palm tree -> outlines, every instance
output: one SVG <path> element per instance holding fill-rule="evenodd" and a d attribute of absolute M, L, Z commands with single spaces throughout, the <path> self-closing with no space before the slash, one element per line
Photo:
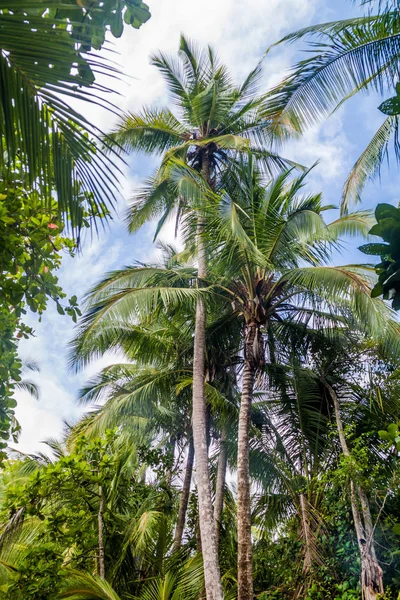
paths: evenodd
<path fill-rule="evenodd" d="M 259 490 L 254 502 L 253 519 L 260 536 L 264 537 L 280 525 L 288 522 L 295 514 L 297 518 L 298 539 L 301 543 L 301 560 L 297 561 L 299 581 L 296 592 L 296 597 L 306 594 L 320 566 L 324 564 L 325 557 L 318 533 L 324 530 L 319 504 L 321 497 L 317 490 L 321 488 L 320 474 L 332 461 L 332 449 L 328 438 L 329 407 L 317 375 L 304 365 L 299 350 L 299 336 L 304 337 L 300 344 L 305 345 L 310 338 L 319 337 L 321 341 L 328 342 L 331 336 L 309 329 L 306 333 L 302 327 L 296 341 L 296 355 L 290 352 L 291 346 L 289 338 L 285 347 L 283 343 L 277 346 L 276 363 L 266 366 L 264 381 L 260 387 L 267 387 L 266 391 L 259 390 L 254 407 L 258 425 L 257 431 L 253 426 L 250 454 L 250 468 L 252 477 Z"/>
<path fill-rule="evenodd" d="M 111 347 L 116 315 L 122 315 L 125 323 L 146 315 L 174 314 L 186 304 L 187 315 L 199 295 L 224 303 L 230 309 L 233 302 L 234 312 L 224 320 L 224 328 L 232 320 L 245 328 L 244 371 L 242 377 L 242 400 L 239 427 L 238 477 L 239 481 L 239 593 L 246 598 L 251 586 L 251 551 L 248 460 L 248 428 L 255 375 L 264 362 L 264 340 L 267 334 L 268 349 L 273 357 L 274 334 L 295 322 L 299 325 L 312 319 L 331 325 L 350 313 L 360 326 L 369 311 L 369 327 L 389 337 L 392 332 L 387 324 L 384 304 L 370 298 L 368 280 L 354 267 L 333 267 L 320 264 L 328 254 L 329 245 L 336 243 L 341 235 L 355 233 L 366 234 L 370 226 L 368 214 L 361 212 L 348 215 L 326 226 L 322 219 L 323 208 L 320 196 L 300 197 L 299 192 L 304 182 L 304 176 L 291 181 L 288 172 L 264 188 L 251 157 L 243 162 L 241 170 L 232 167 L 223 180 L 226 190 L 208 210 L 207 244 L 213 256 L 210 266 L 208 287 L 195 289 L 192 284 L 196 277 L 196 269 L 171 265 L 167 268 L 137 266 L 111 274 L 91 292 L 89 310 L 82 324 L 82 335 L 77 347 L 83 361 L 93 335 L 98 329 L 98 344 L 105 350 Z M 311 267 L 298 267 L 299 261 L 311 263 Z M 123 334 L 118 334 L 115 339 L 117 344 Z"/>
<path fill-rule="evenodd" d="M 105 399 L 105 404 L 76 427 L 77 432 L 98 436 L 108 429 L 117 426 L 131 430 L 136 419 L 142 427 L 153 429 L 159 444 L 167 436 L 177 441 L 182 452 L 187 446 L 187 459 L 176 528 L 174 550 L 180 549 L 189 499 L 194 459 L 190 394 L 193 383 L 193 304 L 187 305 L 180 294 L 184 290 L 189 293 L 195 279 L 195 271 L 183 265 L 171 253 L 174 249 L 167 247 L 163 263 L 159 266 L 141 265 L 115 273 L 97 286 L 89 295 L 92 308 L 85 316 L 80 332 L 72 344 L 71 362 L 78 367 L 107 350 L 122 351 L 129 362 L 114 364 L 104 369 L 100 375 L 89 382 L 81 394 L 82 400 L 98 403 Z M 220 521 L 223 504 L 227 463 L 226 440 L 226 428 L 229 422 L 236 419 L 233 396 L 234 379 L 231 372 L 237 360 L 236 355 L 240 340 L 240 327 L 223 313 L 220 306 L 209 308 L 209 324 L 206 331 L 206 378 L 205 391 L 208 411 L 220 446 L 216 486 L 215 519 Z M 148 293 L 155 282 L 154 276 L 157 280 L 161 298 L 149 297 Z M 179 307 L 171 306 L 169 300 L 174 298 L 173 292 L 180 298 Z M 126 292 L 119 293 L 121 302 L 115 302 L 115 291 L 123 288 Z M 135 293 L 131 286 L 135 280 L 142 292 Z M 134 312 L 136 324 L 131 324 Z M 168 290 L 168 286 L 174 285 L 178 286 Z"/>
<path fill-rule="evenodd" d="M 327 344 L 322 352 L 318 350 L 314 352 L 315 373 L 318 377 L 323 387 L 326 397 L 332 402 L 340 446 L 343 457 L 348 461 L 352 461 L 354 467 L 348 481 L 351 508 L 361 561 L 361 574 L 360 578 L 363 597 L 373 600 L 384 593 L 383 572 L 378 560 L 375 536 L 375 531 L 380 512 L 375 525 L 372 518 L 369 498 L 367 493 L 368 485 L 366 481 L 362 476 L 362 465 L 357 464 L 357 460 L 353 454 L 345 427 L 348 406 L 358 401 L 362 403 L 370 394 L 365 382 L 370 386 L 374 369 L 373 363 L 380 355 L 383 360 L 390 360 L 393 366 L 398 365 L 399 357 L 396 351 L 390 355 L 380 348 L 379 339 L 372 344 L 353 336 L 349 336 L 345 342 L 340 345 Z M 356 379 L 353 374 L 354 364 L 356 372 Z M 389 409 L 382 404 L 384 410 Z"/>
<path fill-rule="evenodd" d="M 143 589 L 137 597 L 141 600 L 175 600 L 184 597 L 190 600 L 196 600 L 201 592 L 203 584 L 203 572 L 201 562 L 198 556 L 172 563 L 164 574 L 153 578 Z M 78 600 L 83 597 L 92 598 L 100 598 L 104 600 L 120 600 L 120 596 L 115 591 L 111 585 L 97 577 L 82 572 L 70 571 L 66 575 L 62 590 L 58 598 L 69 598 L 73 600 Z"/>
<path fill-rule="evenodd" d="M 159 110 L 146 108 L 139 114 L 128 113 L 111 135 L 116 144 L 129 151 L 163 154 L 163 158 L 155 176 L 134 200 L 129 216 L 130 231 L 135 231 L 151 218 L 160 217 L 156 235 L 173 211 L 177 214 L 177 221 L 191 210 L 196 212 L 197 230 L 196 242 L 198 267 L 198 288 L 207 276 L 207 250 L 204 244 L 205 212 L 207 197 L 218 184 L 221 172 L 242 153 L 251 147 L 267 171 L 281 169 L 285 162 L 270 151 L 271 141 L 266 133 L 262 108 L 264 97 L 256 95 L 257 83 L 261 73 L 259 65 L 250 73 L 241 86 L 234 85 L 225 66 L 220 64 L 211 48 L 201 51 L 197 50 L 182 36 L 178 61 L 161 54 L 153 56 L 151 61 L 159 70 L 166 81 L 170 95 L 179 108 L 177 114 L 166 108 Z M 196 460 L 196 471 L 199 499 L 200 528 L 203 548 L 207 600 L 218 600 L 222 597 L 217 550 L 216 531 L 212 507 L 208 459 L 206 403 L 204 394 L 206 313 L 201 293 L 196 301 L 193 371 L 193 436 Z"/>
<path fill-rule="evenodd" d="M 232 170 L 226 174 L 225 192 L 217 209 L 214 222 L 210 219 L 208 244 L 214 249 L 217 268 L 216 283 L 233 307 L 233 316 L 242 322 L 244 330 L 244 358 L 238 439 L 238 598 L 246 600 L 252 598 L 252 568 L 249 457 L 249 436 L 252 401 L 256 374 L 262 371 L 267 355 L 274 361 L 275 336 L 294 322 L 304 326 L 313 321 L 329 327 L 343 319 L 363 329 L 368 318 L 370 330 L 393 339 L 397 334 L 396 328 L 386 320 L 390 314 L 382 302 L 376 303 L 369 297 L 370 285 L 361 270 L 353 266 L 335 267 L 325 265 L 330 246 L 336 245 L 341 236 L 347 234 L 367 235 L 370 218 L 365 212 L 353 213 L 326 225 L 322 219 L 323 207 L 320 196 L 301 196 L 299 192 L 304 183 L 306 173 L 290 182 L 288 173 L 284 173 L 265 187 L 255 167 L 255 163 L 250 156 L 239 171 Z M 312 266 L 299 266 L 307 263 Z"/>
<path fill-rule="evenodd" d="M 309 57 L 295 64 L 288 77 L 272 91 L 268 109 L 271 131 L 284 129 L 287 134 L 298 133 L 337 109 L 343 102 L 359 93 L 371 91 L 387 94 L 389 89 L 395 89 L 400 75 L 399 65 L 400 49 L 400 19 L 397 0 L 379 4 L 377 15 L 370 11 L 364 16 L 310 26 L 288 35 L 277 43 L 296 41 L 305 37 L 310 39 Z M 399 128 L 399 112 L 393 109 L 398 96 L 380 106 L 381 111 L 386 114 L 386 118 L 354 165 L 344 185 L 341 208 L 344 215 L 352 201 L 358 202 L 366 181 L 377 173 L 387 153 L 389 141 L 393 138 L 396 157 L 399 158 L 398 132 Z"/>
<path fill-rule="evenodd" d="M 383 592 L 383 572 L 378 560 L 374 534 L 379 518 L 373 523 L 367 490 L 368 485 L 362 473 L 364 469 L 352 453 L 345 425 L 359 426 L 363 416 L 374 413 L 371 403 L 371 373 L 377 368 L 373 366 L 381 352 L 378 341 L 363 339 L 358 332 L 338 330 L 333 332 L 301 331 L 292 331 L 283 352 L 280 347 L 278 363 L 267 370 L 273 383 L 266 399 L 256 406 L 265 412 L 266 423 L 262 438 L 256 446 L 259 476 L 267 487 L 267 497 L 262 493 L 257 510 L 259 514 L 268 524 L 274 521 L 262 505 L 272 492 L 271 504 L 287 514 L 294 508 L 298 512 L 304 548 L 303 574 L 311 575 L 311 567 L 324 562 L 315 533 L 323 528 L 323 519 L 319 515 L 313 488 L 321 489 L 321 471 L 338 464 L 343 470 L 342 456 L 352 467 L 348 474 L 344 492 L 348 493 L 361 562 L 360 578 L 363 597 L 372 599 Z M 339 452 L 335 451 L 329 439 L 327 426 L 330 420 L 336 424 Z M 399 357 L 395 352 L 389 357 L 393 366 L 398 364 Z M 381 410 L 390 409 L 382 404 L 380 410 L 381 418 L 388 419 Z M 295 360 L 294 366 L 287 363 L 288 347 L 290 361 Z M 374 421 L 379 420 L 379 415 L 373 414 Z M 353 409 L 358 402 L 357 411 Z M 329 485 L 329 479 L 323 485 Z"/>

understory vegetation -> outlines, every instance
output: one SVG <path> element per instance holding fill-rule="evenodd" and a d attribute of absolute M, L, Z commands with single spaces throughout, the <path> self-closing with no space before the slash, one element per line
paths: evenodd
<path fill-rule="evenodd" d="M 119 38 L 126 27 L 140 28 L 150 17 L 149 7 L 139 0 L 72 0 L 62 4 L 54 0 L 0 0 L 0 137 L 0 461 L 0 598 L 6 600 L 223 600 L 395 600 L 400 599 L 400 333 L 400 207 L 381 201 L 373 212 L 359 207 L 366 182 L 377 175 L 389 151 L 399 156 L 400 3 L 363 1 L 364 13 L 352 19 L 307 27 L 276 42 L 275 46 L 304 39 L 309 52 L 272 91 L 263 89 L 263 60 L 238 84 L 212 47 L 200 48 L 182 34 L 176 56 L 157 51 L 149 60 L 164 79 L 169 93 L 166 106 L 121 113 L 104 78 L 122 76 L 113 62 L 106 60 L 107 36 Z M 15 417 L 16 391 L 23 389 L 38 398 L 41 389 L 28 376 L 41 365 L 19 359 L 17 342 L 34 334 L 27 312 L 43 313 L 51 302 L 76 325 L 67 350 L 71 369 L 78 372 L 102 359 L 106 366 L 87 381 L 76 400 L 87 407 L 80 420 L 66 426 L 62 439 L 48 439 L 46 452 L 27 455 L 15 449 L 21 428 Z M 310 193 L 313 168 L 287 158 L 286 144 L 358 93 L 380 92 L 385 120 L 350 172 L 336 207 L 325 203 L 323 191 Z M 132 239 L 130 264 L 105 274 L 84 296 L 67 298 L 56 276 L 63 254 L 81 251 L 85 229 L 102 234 L 118 200 L 121 162 L 137 152 L 158 157 L 156 171 L 136 189 L 125 219 Z M 109 109 L 116 120 L 112 131 L 102 131 L 69 103 L 71 97 Z M 135 233 L 154 221 L 158 261 L 135 262 Z M 177 237 L 164 244 L 158 239 L 165 224 L 174 221 Z M 369 264 L 353 264 L 351 243 L 365 254 Z"/>

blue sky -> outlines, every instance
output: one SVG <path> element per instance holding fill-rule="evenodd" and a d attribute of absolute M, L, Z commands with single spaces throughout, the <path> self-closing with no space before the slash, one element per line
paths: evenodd
<path fill-rule="evenodd" d="M 144 105 L 164 105 L 168 103 L 164 84 L 155 69 L 149 66 L 149 54 L 158 49 L 170 52 L 176 51 L 181 31 L 199 43 L 213 45 L 239 81 L 258 61 L 268 46 L 287 33 L 310 24 L 343 18 L 359 12 L 350 1 L 323 0 L 169 0 L 149 0 L 153 18 L 139 30 L 126 31 L 121 39 L 114 44 L 126 81 L 115 84 L 119 95 L 113 99 L 121 108 L 135 110 Z M 40 441 L 61 435 L 63 419 L 72 423 L 81 413 L 76 401 L 77 391 L 87 378 L 112 361 L 112 357 L 106 357 L 79 374 L 68 372 L 66 348 L 74 333 L 73 323 L 50 306 L 40 323 L 30 317 L 36 337 L 21 343 L 21 355 L 34 357 L 40 362 L 41 372 L 36 378 L 41 388 L 41 399 L 37 401 L 22 393 L 18 393 L 17 416 L 22 426 L 22 434 L 17 448 L 25 453 L 43 449 Z M 381 101 L 376 97 L 360 97 L 354 99 L 326 122 L 308 132 L 303 139 L 288 146 L 283 154 L 306 165 L 320 161 L 310 177 L 309 190 L 322 192 L 327 203 L 338 204 L 343 183 L 351 166 L 384 118 L 376 108 Z M 121 216 L 132 192 L 157 164 L 157 159 L 134 155 L 129 160 L 122 186 L 124 200 L 120 202 L 119 212 L 108 230 L 85 244 L 82 254 L 72 260 L 66 256 L 59 274 L 60 283 L 68 295 L 76 294 L 79 298 L 108 271 L 138 261 L 147 261 L 155 256 L 151 238 L 155 226 L 151 224 L 132 237 L 127 234 Z M 381 181 L 369 184 L 364 194 L 363 207 L 374 207 L 379 201 L 398 203 L 399 176 L 393 163 L 389 178 L 387 167 L 383 169 Z M 300 47 L 281 47 L 272 52 L 265 64 L 265 87 L 279 81 L 290 64 L 299 58 Z M 83 107 L 87 115 L 105 131 L 112 127 L 112 117 L 97 107 Z M 346 246 L 341 262 L 346 263 L 365 260 L 354 241 Z M 172 227 L 167 227 L 163 238 L 172 239 Z"/>

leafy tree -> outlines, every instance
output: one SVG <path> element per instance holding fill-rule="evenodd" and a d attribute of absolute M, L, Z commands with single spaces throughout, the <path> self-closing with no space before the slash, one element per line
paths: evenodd
<path fill-rule="evenodd" d="M 381 256 L 381 262 L 374 267 L 378 275 L 378 281 L 372 291 L 372 296 L 377 297 L 382 295 L 385 300 L 391 300 L 393 309 L 400 310 L 400 248 L 399 243 L 400 221 L 400 209 L 388 204 L 378 204 L 375 211 L 375 215 L 377 222 L 370 231 L 370 234 L 378 236 L 383 239 L 383 243 L 372 243 L 361 246 L 360 250 L 368 255 Z"/>
<path fill-rule="evenodd" d="M 13 424 L 15 403 L 14 391 L 21 379 L 21 363 L 17 354 L 18 338 L 27 337 L 32 333 L 31 328 L 24 324 L 23 317 L 27 309 L 40 314 L 44 311 L 49 300 L 56 301 L 59 312 L 67 311 L 74 320 L 79 313 L 76 297 L 72 297 L 64 309 L 62 305 L 65 295 L 59 285 L 55 272 L 60 265 L 63 250 L 73 254 L 74 242 L 63 233 L 63 225 L 57 217 L 57 204 L 52 202 L 52 212 L 43 211 L 39 193 L 25 188 L 22 181 L 18 180 L 14 175 L 13 179 L 3 178 L 0 185 L 0 235 L 2 242 L 0 250 L 0 343 L 1 352 L 0 373 L 0 390 L 1 404 L 0 433 L 2 449 L 6 446 L 9 436 L 18 433 Z M 0 457 L 5 458 L 4 451 Z"/>
<path fill-rule="evenodd" d="M 317 318 L 321 326 L 330 327 L 339 322 L 356 323 L 360 328 L 388 338 L 394 347 L 398 347 L 398 329 L 389 319 L 390 314 L 381 302 L 375 303 L 369 298 L 370 286 L 361 269 L 351 266 L 336 267 L 326 266 L 325 261 L 329 255 L 329 246 L 346 234 L 366 234 L 368 230 L 368 215 L 362 212 L 348 215 L 326 225 L 322 217 L 324 209 L 319 195 L 302 197 L 299 193 L 304 183 L 305 174 L 289 182 L 286 172 L 264 188 L 251 157 L 236 175 L 232 172 L 227 172 L 225 191 L 215 217 L 216 228 L 209 227 L 210 245 L 215 244 L 215 258 L 218 269 L 216 283 L 233 307 L 233 316 L 242 322 L 244 330 L 244 362 L 239 420 L 238 451 L 238 574 L 239 597 L 251 594 L 252 578 L 250 481 L 249 472 L 249 442 L 251 407 L 256 376 L 262 369 L 268 352 L 270 361 L 274 362 L 276 337 L 294 322 L 300 324 Z"/>
<path fill-rule="evenodd" d="M 7 485 L 2 505 L 3 533 L 1 540 L 2 569 L 10 571 L 3 590 L 14 597 L 44 599 L 57 597 L 78 576 L 85 578 L 85 572 L 97 575 L 99 581 L 107 587 L 106 578 L 118 594 L 125 594 L 127 589 L 132 590 L 132 580 L 136 580 L 135 589 L 138 593 L 148 579 L 169 569 L 166 557 L 171 541 L 168 513 L 171 502 L 169 493 L 156 483 L 147 485 L 141 479 L 138 457 L 134 459 L 124 437 L 108 431 L 105 436 L 89 441 L 81 437 L 75 444 L 75 448 L 71 453 L 54 441 L 50 444 L 57 457 L 52 461 L 45 455 L 25 459 L 21 466 L 28 475 L 27 479 Z M 25 547 L 27 536 L 35 541 Z"/>

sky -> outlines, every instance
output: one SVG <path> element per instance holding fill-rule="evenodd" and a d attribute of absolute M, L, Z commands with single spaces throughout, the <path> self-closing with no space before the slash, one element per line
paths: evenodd
<path fill-rule="evenodd" d="M 104 59 L 111 58 L 119 64 L 124 75 L 123 81 L 110 83 L 115 91 L 113 100 L 121 109 L 135 111 L 144 106 L 167 106 L 168 102 L 165 86 L 156 68 L 149 65 L 149 55 L 158 50 L 173 54 L 178 48 L 180 32 L 202 45 L 211 44 L 239 82 L 258 62 L 268 47 L 289 32 L 314 23 L 329 21 L 359 13 L 353 3 L 342 0 L 177 0 L 147 0 L 153 16 L 139 31 L 126 28 L 120 40 L 110 39 L 110 49 L 103 52 Z M 40 385 L 40 399 L 36 400 L 21 391 L 17 393 L 18 406 L 15 414 L 23 428 L 16 449 L 28 453 L 45 450 L 43 440 L 61 436 L 64 422 L 73 423 L 84 410 L 77 404 L 78 390 L 88 379 L 114 359 L 108 355 L 78 374 L 68 370 L 68 344 L 74 336 L 74 326 L 69 317 L 59 315 L 54 306 L 50 306 L 40 322 L 30 315 L 29 322 L 34 328 L 36 336 L 20 344 L 21 357 L 34 357 L 40 364 L 40 373 L 31 377 Z M 325 123 L 308 131 L 302 139 L 289 145 L 282 154 L 309 166 L 319 161 L 309 178 L 309 191 L 322 192 L 326 203 L 339 204 L 341 188 L 351 166 L 383 119 L 376 107 L 381 103 L 377 98 L 358 97 L 349 102 Z M 123 199 L 119 203 L 118 212 L 109 228 L 85 243 L 82 253 L 75 258 L 65 257 L 59 273 L 59 282 L 68 296 L 76 294 L 81 300 L 86 291 L 109 271 L 140 261 L 153 260 L 156 252 L 152 243 L 154 224 L 150 224 L 133 236 L 127 234 L 122 216 L 133 192 L 157 165 L 157 159 L 136 155 L 130 157 L 121 182 Z M 263 85 L 265 89 L 281 80 L 292 63 L 300 58 L 301 47 L 280 46 L 265 59 Z M 383 169 L 381 180 L 368 185 L 363 198 L 363 207 L 372 208 L 380 201 L 398 203 L 399 177 L 393 164 L 389 179 L 387 169 Z M 109 131 L 114 123 L 114 117 L 98 107 L 81 106 L 81 110 L 104 131 Z M 364 260 L 354 241 L 344 248 L 343 264 Z M 163 235 L 166 240 L 172 240 L 172 227 L 167 227 Z"/>

